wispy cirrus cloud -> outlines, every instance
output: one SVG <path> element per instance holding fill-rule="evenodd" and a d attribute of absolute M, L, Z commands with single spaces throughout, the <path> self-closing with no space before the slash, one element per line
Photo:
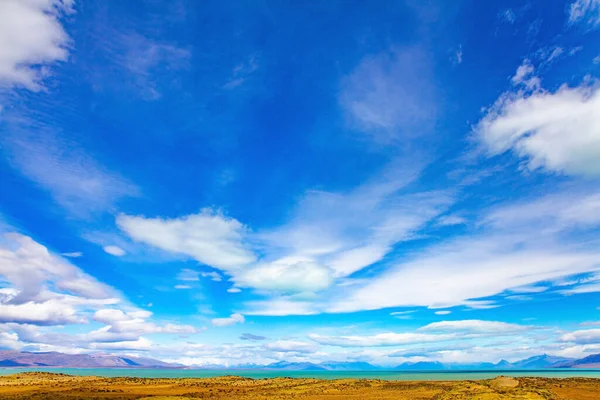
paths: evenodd
<path fill-rule="evenodd" d="M 351 127 L 364 134 L 380 145 L 405 143 L 416 137 L 427 135 L 434 125 L 439 105 L 435 97 L 435 88 L 432 83 L 433 77 L 432 65 L 425 51 L 418 47 L 392 49 L 388 52 L 365 57 L 355 69 L 342 82 L 339 102 L 346 113 Z"/>
<path fill-rule="evenodd" d="M 570 24 L 583 23 L 593 28 L 594 28 L 600 25 L 600 0 L 575 0 L 570 5 L 568 15 L 568 20 Z"/>
<path fill-rule="evenodd" d="M 62 135 L 44 121 L 32 116 L 22 115 L 7 111 L 3 115 L 1 130 L 4 134 L 0 142 L 3 146 L 3 151 L 11 166 L 51 195 L 53 199 L 72 215 L 81 218 L 89 218 L 100 213 L 112 210 L 116 203 L 121 199 L 139 195 L 139 188 L 97 161 L 89 155 L 78 141 Z"/>
<path fill-rule="evenodd" d="M 489 306 L 489 300 L 474 300 L 496 295 L 508 289 L 525 287 L 538 283 L 599 270 L 598 255 L 592 235 L 589 243 L 570 240 L 567 234 L 575 229 L 581 234 L 591 234 L 600 223 L 597 219 L 596 192 L 586 188 L 581 193 L 562 192 L 545 196 L 517 205 L 500 206 L 483 215 L 480 220 L 484 223 L 476 236 L 465 236 L 440 243 L 405 261 L 392 266 L 380 275 L 372 278 L 367 282 L 345 289 L 344 295 L 329 301 L 326 309 L 335 312 L 348 312 L 358 310 L 405 306 L 426 306 L 434 308 L 462 305 L 469 307 Z M 528 265 L 528 273 L 524 275 L 518 265 Z M 476 285 L 462 283 L 477 281 Z"/>

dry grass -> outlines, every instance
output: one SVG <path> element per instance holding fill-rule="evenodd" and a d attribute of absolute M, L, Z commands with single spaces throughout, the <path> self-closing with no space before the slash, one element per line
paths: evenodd
<path fill-rule="evenodd" d="M 279 378 L 257 380 L 237 377 L 225 377 L 200 379 L 186 378 L 170 379 L 148 378 L 117 378 L 79 377 L 47 373 L 25 373 L 0 378 L 0 399 L 55 399 L 59 400 L 88 399 L 143 399 L 148 400 L 221 399 L 269 400 L 280 399 L 332 400 L 341 399 L 372 400 L 396 399 L 417 400 L 431 399 L 436 400 L 458 399 L 481 400 L 513 399 L 532 400 L 542 399 L 563 400 L 600 400 L 600 380 L 586 379 L 509 378 L 501 377 L 491 380 L 439 382 L 422 381 L 418 382 L 346 379 L 330 381 L 326 380 Z"/>

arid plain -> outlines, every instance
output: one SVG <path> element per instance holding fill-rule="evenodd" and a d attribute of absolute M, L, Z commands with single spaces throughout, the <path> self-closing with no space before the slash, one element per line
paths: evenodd
<path fill-rule="evenodd" d="M 286 399 L 312 399 L 316 400 L 335 399 L 379 400 L 388 399 L 433 399 L 437 400 L 454 399 L 492 400 L 501 399 L 514 399 L 595 400 L 600 399 L 600 380 L 585 378 L 551 379 L 541 378 L 514 378 L 500 377 L 492 380 L 439 382 L 435 381 L 412 382 L 408 381 L 360 380 L 351 379 L 333 380 L 279 378 L 258 380 L 236 377 L 226 377 L 197 379 L 119 378 L 81 377 L 47 373 L 21 373 L 0 378 L 0 399 L 114 399 L 144 399 L 167 400 L 202 399 L 245 399 L 249 400 Z"/>

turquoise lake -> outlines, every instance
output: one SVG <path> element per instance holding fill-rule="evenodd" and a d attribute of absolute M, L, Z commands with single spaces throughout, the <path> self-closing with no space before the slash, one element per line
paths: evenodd
<path fill-rule="evenodd" d="M 331 379 L 344 379 L 348 378 L 363 379 L 408 380 L 467 380 L 490 379 L 498 376 L 566 378 L 575 377 L 600 378 L 600 370 L 576 369 L 558 369 L 511 371 L 369 371 L 292 371 L 270 370 L 215 370 L 193 369 L 128 369 L 106 368 L 0 368 L 0 375 L 8 375 L 22 372 L 41 371 L 83 376 L 123 377 L 162 378 L 205 378 L 232 375 L 258 379 L 280 377 Z"/>

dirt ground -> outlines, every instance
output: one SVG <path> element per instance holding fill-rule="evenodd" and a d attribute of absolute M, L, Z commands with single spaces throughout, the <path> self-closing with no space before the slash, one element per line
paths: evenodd
<path fill-rule="evenodd" d="M 278 378 L 257 380 L 237 377 L 206 378 L 202 379 L 185 378 L 177 379 L 79 377 L 48 373 L 23 373 L 15 375 L 0 377 L 0 399 L 143 399 L 166 400 L 203 399 L 237 399 L 258 400 L 287 399 L 325 400 L 344 399 L 368 400 L 389 399 L 430 399 L 434 400 L 457 399 L 482 400 L 515 399 L 600 400 L 600 379 L 575 378 L 561 379 L 500 377 L 492 380 L 468 381 L 394 381 L 346 379 L 333 381 L 313 379 Z"/>

